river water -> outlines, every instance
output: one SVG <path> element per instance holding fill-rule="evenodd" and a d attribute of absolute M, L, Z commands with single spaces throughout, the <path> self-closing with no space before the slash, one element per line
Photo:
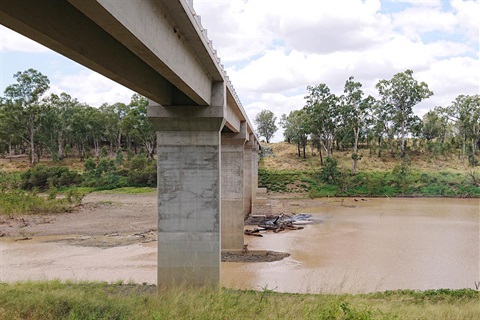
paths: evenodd
<path fill-rule="evenodd" d="M 264 290 L 269 289 L 282 292 L 315 293 L 354 293 L 401 289 L 474 288 L 474 282 L 480 280 L 480 199 L 363 199 L 347 199 L 343 201 L 338 199 L 325 199 L 322 206 L 298 209 L 303 213 L 311 213 L 317 223 L 306 226 L 303 230 L 264 234 L 263 238 L 245 236 L 250 250 L 271 250 L 291 253 L 290 257 L 280 261 L 265 263 L 222 263 L 222 285 L 231 288 Z M 145 282 L 156 283 L 156 242 L 109 248 L 83 247 L 69 245 L 64 242 L 55 242 L 56 237 L 36 237 L 27 241 L 14 241 L 0 238 L 0 281 L 59 279 Z"/>
<path fill-rule="evenodd" d="M 403 289 L 473 288 L 475 282 L 480 280 L 479 248 L 480 236 L 479 226 L 480 212 L 480 199 L 371 199 L 359 200 L 349 199 L 339 204 L 340 198 L 326 202 L 324 206 L 302 210 L 313 215 L 320 223 L 308 226 L 303 230 L 286 232 L 282 234 L 268 234 L 261 238 L 252 237 L 247 239 L 249 247 L 289 252 L 291 256 L 279 262 L 250 264 L 223 263 L 223 283 L 236 288 L 274 289 L 283 292 L 315 293 L 324 292 L 341 293 L 346 292 L 351 293 Z"/>

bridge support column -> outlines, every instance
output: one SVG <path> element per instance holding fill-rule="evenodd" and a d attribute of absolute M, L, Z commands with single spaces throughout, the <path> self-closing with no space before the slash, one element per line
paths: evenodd
<path fill-rule="evenodd" d="M 220 281 L 220 218 L 221 214 L 220 203 L 221 180 L 220 131 L 224 124 L 223 107 L 178 107 L 166 107 L 150 103 L 149 116 L 157 131 L 158 177 L 158 268 L 157 281 L 159 286 L 180 284 L 184 283 L 189 286 L 218 285 Z"/>
<path fill-rule="evenodd" d="M 255 147 L 252 152 L 252 189 L 253 201 L 255 204 L 258 187 L 258 174 L 259 154 L 259 146 L 257 142 L 256 141 L 255 146 Z"/>
<path fill-rule="evenodd" d="M 244 217 L 247 217 L 251 213 L 252 209 L 253 192 L 252 187 L 252 183 L 253 175 L 252 171 L 253 167 L 253 158 L 254 154 L 253 150 L 255 146 L 254 147 L 253 135 L 250 135 L 249 141 L 245 143 L 244 152 L 244 175 L 245 179 L 244 190 Z"/>
<path fill-rule="evenodd" d="M 221 138 L 221 161 L 222 165 L 221 176 L 222 185 L 221 196 L 221 250 L 242 250 L 244 243 L 244 149 L 244 145 L 248 136 L 246 132 L 246 122 L 241 122 L 241 133 L 236 134 L 232 133 L 222 133 Z"/>

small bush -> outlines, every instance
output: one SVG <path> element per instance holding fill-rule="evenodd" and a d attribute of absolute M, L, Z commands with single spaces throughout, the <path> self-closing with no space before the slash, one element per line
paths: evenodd
<path fill-rule="evenodd" d="M 324 167 L 321 169 L 320 174 L 320 179 L 325 182 L 330 183 L 336 183 L 336 182 L 340 175 L 340 171 L 338 169 L 338 165 L 337 160 L 331 157 L 327 157 L 325 163 Z"/>
<path fill-rule="evenodd" d="M 68 212 L 72 209 L 65 199 L 50 199 L 39 196 L 31 192 L 27 192 L 19 190 L 13 190 L 6 192 L 0 193 L 0 214 L 14 215 L 17 214 L 33 214 L 56 213 Z"/>
<path fill-rule="evenodd" d="M 38 165 L 34 167 L 21 174 L 21 187 L 26 190 L 31 190 L 34 188 L 41 190 L 46 190 L 50 187 L 63 187 L 70 186 L 81 183 L 81 177 L 77 172 L 72 171 L 65 167 L 47 167 L 43 165 Z"/>

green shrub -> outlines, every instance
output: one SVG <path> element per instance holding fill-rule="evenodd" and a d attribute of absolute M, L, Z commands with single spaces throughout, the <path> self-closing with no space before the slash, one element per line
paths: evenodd
<path fill-rule="evenodd" d="M 14 215 L 17 214 L 33 214 L 56 213 L 68 212 L 71 211 L 71 205 L 64 199 L 51 199 L 39 196 L 31 192 L 27 192 L 20 190 L 11 190 L 0 193 L 0 214 Z"/>
<path fill-rule="evenodd" d="M 81 183 L 81 177 L 77 172 L 72 171 L 65 167 L 47 167 L 43 165 L 38 165 L 34 167 L 21 174 L 21 188 L 28 190 L 32 190 L 33 188 L 37 188 L 40 190 L 45 190 L 49 187 L 64 187 L 73 185 Z"/>
<path fill-rule="evenodd" d="M 100 153 L 100 157 L 103 158 L 107 158 L 109 153 L 108 148 L 105 146 L 104 145 L 101 149 Z"/>
<path fill-rule="evenodd" d="M 325 163 L 320 172 L 320 179 L 325 182 L 330 183 L 336 183 L 337 180 L 340 175 L 340 171 L 338 169 L 338 165 L 337 160 L 331 157 L 327 157 Z"/>
<path fill-rule="evenodd" d="M 116 153 L 116 162 L 118 165 L 122 165 L 124 160 L 123 154 L 121 149 L 118 149 Z"/>
<path fill-rule="evenodd" d="M 85 162 L 84 164 L 84 168 L 86 172 L 91 172 L 95 170 L 96 168 L 96 163 L 92 158 L 88 158 Z"/>

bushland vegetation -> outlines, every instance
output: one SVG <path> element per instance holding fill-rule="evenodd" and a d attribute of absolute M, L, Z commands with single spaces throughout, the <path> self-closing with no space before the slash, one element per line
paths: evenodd
<path fill-rule="evenodd" d="M 333 94 L 325 83 L 307 87 L 308 94 L 303 108 L 282 116 L 280 124 L 284 129 L 285 144 L 268 144 L 269 140 L 277 129 L 275 124 L 276 118 L 271 111 L 263 110 L 255 120 L 260 129 L 259 134 L 267 140 L 263 147 L 259 175 L 260 185 L 277 192 L 307 192 L 311 197 L 332 196 L 443 196 L 465 197 L 479 196 L 480 173 L 478 169 L 480 138 L 480 96 L 459 95 L 449 106 L 439 106 L 430 111 L 421 119 L 413 113 L 413 107 L 433 94 L 426 83 L 416 81 L 411 70 L 395 74 L 392 79 L 378 81 L 378 97 L 364 96 L 361 84 L 351 77 L 346 81 L 343 95 Z M 0 101 L 0 159 L 0 171 L 18 182 L 2 188 L 55 193 L 72 187 L 96 190 L 130 187 L 156 187 L 155 132 L 146 115 L 148 100 L 138 94 L 133 95 L 130 103 L 104 104 L 98 108 L 86 105 L 66 93 L 45 95 L 49 85 L 49 79 L 34 69 L 14 74 L 15 83 L 7 87 Z M 291 151 L 282 154 L 283 149 Z"/>
<path fill-rule="evenodd" d="M 478 162 L 480 142 L 480 95 L 459 95 L 449 106 L 439 106 L 427 112 L 421 120 L 413 111 L 414 106 L 433 95 L 426 83 L 415 81 L 412 69 L 393 75 L 391 80 L 381 80 L 377 83 L 378 97 L 364 96 L 362 85 L 351 77 L 346 81 L 343 95 L 334 95 L 326 84 L 307 87 L 308 94 L 303 108 L 282 116 L 280 124 L 284 129 L 285 141 L 295 147 L 295 151 L 285 145 L 265 145 L 259 177 L 261 185 L 273 191 L 288 192 L 307 192 L 311 197 L 330 196 L 440 196 L 467 197 L 480 195 Z M 290 150 L 287 155 L 281 151 L 286 149 Z M 297 160 L 291 159 L 295 153 Z"/>
<path fill-rule="evenodd" d="M 145 154 L 152 159 L 155 152 L 155 132 L 146 115 L 148 103 L 147 99 L 137 94 L 133 95 L 130 104 L 118 103 L 111 104 L 106 103 L 98 107 L 89 106 L 66 93 L 45 95 L 50 83 L 47 77 L 36 70 L 30 69 L 23 72 L 19 72 L 14 75 L 16 82 L 5 89 L 4 96 L 0 98 L 0 155 L 11 160 L 17 155 L 27 154 L 31 167 L 45 157 L 55 161 L 60 161 L 71 156 L 76 156 L 82 161 L 91 157 L 96 159 L 110 155 L 122 154 L 122 151 L 138 154 L 142 148 Z"/>
<path fill-rule="evenodd" d="M 356 175 L 352 175 L 350 170 L 352 150 L 336 150 L 334 155 L 325 159 L 322 167 L 315 148 L 309 147 L 306 157 L 298 157 L 296 146 L 285 142 L 270 144 L 265 148 L 270 149 L 260 161 L 259 178 L 259 185 L 275 192 L 290 193 L 302 193 L 311 197 L 340 196 L 370 196 L 455 197 L 480 197 L 480 172 L 476 167 L 472 167 L 455 154 L 445 155 L 436 155 L 418 146 L 417 149 L 411 150 L 412 141 L 408 141 L 407 148 L 409 155 L 403 158 L 386 154 L 379 158 L 375 152 L 362 146 L 358 152 L 361 157 L 359 164 L 360 169 Z"/>

